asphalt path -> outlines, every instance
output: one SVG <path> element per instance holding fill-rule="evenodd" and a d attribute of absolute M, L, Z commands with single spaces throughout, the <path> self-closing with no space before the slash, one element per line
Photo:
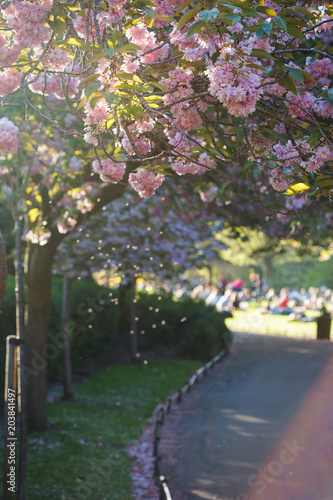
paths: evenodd
<path fill-rule="evenodd" d="M 284 337 L 237 334 L 234 353 L 212 373 L 201 381 L 166 420 L 161 440 L 162 458 L 162 470 L 169 482 L 173 497 L 186 500 L 333 500 L 333 343 L 326 341 L 302 340 Z"/>

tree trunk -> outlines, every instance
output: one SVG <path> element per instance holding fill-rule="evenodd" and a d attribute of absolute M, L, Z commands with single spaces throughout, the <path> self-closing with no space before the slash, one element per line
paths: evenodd
<path fill-rule="evenodd" d="M 4 242 L 2 236 L 1 229 L 0 232 L 0 304 L 5 294 L 7 281 L 7 269 L 6 252 Z"/>
<path fill-rule="evenodd" d="M 71 286 L 72 280 L 66 275 L 63 276 L 62 319 L 63 350 L 63 377 L 64 399 L 67 400 L 72 400 L 74 396 L 72 386 L 72 378 L 71 355 L 71 349 L 69 333 L 68 329 L 70 312 L 70 302 Z"/>
<path fill-rule="evenodd" d="M 131 318 L 130 305 L 132 290 L 132 284 L 129 280 L 126 284 L 121 284 L 119 288 L 119 315 L 117 333 L 117 340 L 116 344 L 119 351 L 119 355 L 124 362 L 128 362 L 131 360 L 132 342 L 130 333 L 131 327 Z"/>
<path fill-rule="evenodd" d="M 24 382 L 27 390 L 27 409 L 29 430 L 45 430 L 46 426 L 47 368 L 48 360 L 55 358 L 60 347 L 56 342 L 48 342 L 48 326 L 51 295 L 52 265 L 57 245 L 49 243 L 43 246 L 29 244 L 29 250 L 27 276 L 27 320 L 25 346 Z"/>
<path fill-rule="evenodd" d="M 136 304 L 135 300 L 136 286 L 136 280 L 137 279 L 133 278 L 130 283 L 131 284 L 130 307 L 130 316 L 131 328 L 130 332 L 131 336 L 131 356 L 132 362 L 137 362 L 138 360 L 137 356 L 138 352 L 138 324 L 136 320 L 137 312 Z"/>

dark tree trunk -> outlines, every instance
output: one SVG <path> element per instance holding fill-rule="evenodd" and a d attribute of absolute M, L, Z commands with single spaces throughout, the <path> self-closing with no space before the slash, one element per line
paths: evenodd
<path fill-rule="evenodd" d="M 70 312 L 70 302 L 71 288 L 72 280 L 66 275 L 63 276 L 62 318 L 63 351 L 63 377 L 64 399 L 67 400 L 71 400 L 74 398 L 72 386 L 72 378 L 71 355 L 71 349 L 69 333 L 68 329 Z"/>
<path fill-rule="evenodd" d="M 52 265 L 57 244 L 47 244 L 43 246 L 30 244 L 29 249 L 27 276 L 27 320 L 25 346 L 24 383 L 26 385 L 27 403 L 28 425 L 31 430 L 45 430 L 46 426 L 47 367 L 48 361 L 57 355 L 58 346 L 52 342 L 48 343 L 48 327 L 51 293 Z"/>
<path fill-rule="evenodd" d="M 138 323 L 135 318 L 137 317 L 136 298 L 135 300 L 136 288 L 136 280 L 137 279 L 133 278 L 130 283 L 131 287 L 130 302 L 130 316 L 131 328 L 130 332 L 131 336 L 131 356 L 132 362 L 138 361 L 137 355 L 138 353 Z"/>

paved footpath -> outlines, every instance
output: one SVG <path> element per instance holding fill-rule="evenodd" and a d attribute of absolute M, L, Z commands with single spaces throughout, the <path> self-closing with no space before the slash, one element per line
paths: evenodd
<path fill-rule="evenodd" d="M 166 420 L 161 441 L 162 457 L 162 469 L 176 498 L 187 500 L 333 500 L 333 342 L 295 339 L 283 337 L 237 334 L 235 353 L 206 378 L 201 380 Z"/>

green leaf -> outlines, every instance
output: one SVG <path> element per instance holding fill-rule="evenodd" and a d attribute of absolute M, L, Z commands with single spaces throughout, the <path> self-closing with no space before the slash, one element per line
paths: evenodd
<path fill-rule="evenodd" d="M 138 45 L 133 43 L 129 43 L 124 45 L 123 45 L 119 48 L 119 52 L 121 53 L 125 53 L 130 52 L 141 50 L 141 47 Z"/>
<path fill-rule="evenodd" d="M 48 20 L 47 22 L 48 24 L 56 35 L 61 36 L 64 34 L 67 28 L 67 26 L 65 22 L 59 19 L 54 20 L 56 21 L 52 21 Z"/>
<path fill-rule="evenodd" d="M 27 141 L 32 144 L 37 145 L 37 142 L 33 139 L 29 133 L 25 132 L 19 132 L 19 137 L 25 141 Z"/>
<path fill-rule="evenodd" d="M 112 37 L 114 46 L 116 46 L 120 40 L 122 38 L 123 34 L 122 32 L 116 29 L 113 29 L 112 33 Z"/>
<path fill-rule="evenodd" d="M 67 39 L 64 42 L 68 44 L 68 45 L 72 45 L 82 47 L 86 44 L 85 43 L 83 40 L 71 37 Z"/>
<path fill-rule="evenodd" d="M 154 12 L 152 10 L 145 6 L 141 6 L 142 10 L 150 17 L 154 19 L 155 17 Z"/>
<path fill-rule="evenodd" d="M 88 100 L 89 98 L 89 97 L 101 87 L 101 83 L 100 82 L 96 82 L 87 87 L 84 92 Z"/>
<path fill-rule="evenodd" d="M 255 9 L 259 12 L 261 12 L 271 17 L 275 17 L 277 16 L 276 12 L 272 9 L 268 7 L 260 6 Z"/>
<path fill-rule="evenodd" d="M 265 69 L 264 67 L 259 65 L 260 64 L 250 63 L 245 63 L 246 66 L 249 67 L 263 71 Z"/>
<path fill-rule="evenodd" d="M 101 52 L 97 54 L 96 54 L 87 61 L 87 64 L 90 64 L 97 61 L 98 60 L 106 56 L 105 52 Z"/>
<path fill-rule="evenodd" d="M 333 89 L 331 88 L 328 92 L 326 98 L 325 97 L 326 102 L 327 102 L 331 105 L 333 106 Z"/>
<path fill-rule="evenodd" d="M 250 55 L 251 55 L 251 57 L 263 58 L 268 59 L 275 60 L 276 58 L 267 52 L 263 50 L 259 49 L 253 49 Z"/>
<path fill-rule="evenodd" d="M 263 21 L 260 27 L 256 33 L 257 38 L 261 39 L 265 32 L 268 35 L 270 35 L 272 28 L 272 24 L 267 21 Z"/>
<path fill-rule="evenodd" d="M 280 80 L 280 82 L 286 89 L 290 91 L 295 95 L 297 95 L 297 90 L 293 81 L 291 77 L 290 76 L 286 76 Z"/>
<path fill-rule="evenodd" d="M 145 86 L 148 85 L 152 85 L 158 88 L 162 91 L 164 92 L 168 92 L 169 91 L 166 87 L 161 84 L 157 82 L 151 81 L 147 82 L 145 82 Z"/>
<path fill-rule="evenodd" d="M 103 95 L 104 98 L 107 103 L 111 106 L 115 104 L 118 104 L 120 101 L 119 97 L 116 94 L 112 93 L 108 93 L 104 92 Z"/>
<path fill-rule="evenodd" d="M 93 110 L 94 109 L 97 103 L 101 98 L 102 96 L 100 92 L 97 92 L 99 93 L 95 93 L 99 95 L 95 95 L 89 100 L 90 106 Z"/>
<path fill-rule="evenodd" d="M 76 111 L 77 111 L 83 107 L 88 101 L 87 97 L 85 96 L 83 96 L 83 97 L 79 103 L 76 109 Z"/>
<path fill-rule="evenodd" d="M 197 15 L 201 10 L 202 6 L 200 3 L 196 8 L 188 10 L 181 18 L 179 21 L 177 28 L 177 30 L 181 29 L 184 25 Z"/>
<path fill-rule="evenodd" d="M 219 13 L 217 9 L 215 7 L 214 9 L 201 11 L 198 16 L 204 21 L 205 21 L 207 25 L 208 25 L 210 21 L 217 18 Z"/>
<path fill-rule="evenodd" d="M 333 176 L 331 175 L 318 175 L 316 178 L 316 180 L 318 187 L 328 187 L 333 186 Z"/>
<path fill-rule="evenodd" d="M 313 83 L 317 83 L 315 79 L 314 79 L 312 75 L 307 72 L 303 70 L 302 69 L 302 74 L 303 74 L 305 78 L 313 82 Z"/>
<path fill-rule="evenodd" d="M 224 16 L 222 17 L 230 20 L 234 22 L 240 23 L 241 21 L 241 17 L 235 14 L 224 14 L 226 15 L 222 15 Z"/>
<path fill-rule="evenodd" d="M 179 15 L 193 0 L 187 0 L 182 4 L 180 5 L 175 14 L 175 15 Z"/>
<path fill-rule="evenodd" d="M 302 71 L 296 68 L 291 68 L 288 70 L 288 74 L 295 80 L 302 84 L 304 84 L 304 76 Z"/>
<path fill-rule="evenodd" d="M 294 37 L 303 41 L 305 41 L 302 31 L 298 28 L 297 27 L 288 25 L 287 29 L 288 33 L 289 34 Z"/>
<path fill-rule="evenodd" d="M 187 33 L 187 37 L 189 37 L 195 33 L 199 33 L 203 27 L 204 28 L 206 26 L 206 22 L 204 21 L 199 21 L 195 23 L 189 28 L 189 29 Z"/>
<path fill-rule="evenodd" d="M 273 21 L 276 26 L 280 29 L 284 31 L 287 31 L 287 26 L 286 22 L 282 17 L 278 16 L 276 17 L 274 17 Z"/>
<path fill-rule="evenodd" d="M 80 87 L 81 86 L 94 80 L 100 76 L 98 73 L 96 74 L 94 74 L 90 75 L 80 82 L 78 86 Z"/>

